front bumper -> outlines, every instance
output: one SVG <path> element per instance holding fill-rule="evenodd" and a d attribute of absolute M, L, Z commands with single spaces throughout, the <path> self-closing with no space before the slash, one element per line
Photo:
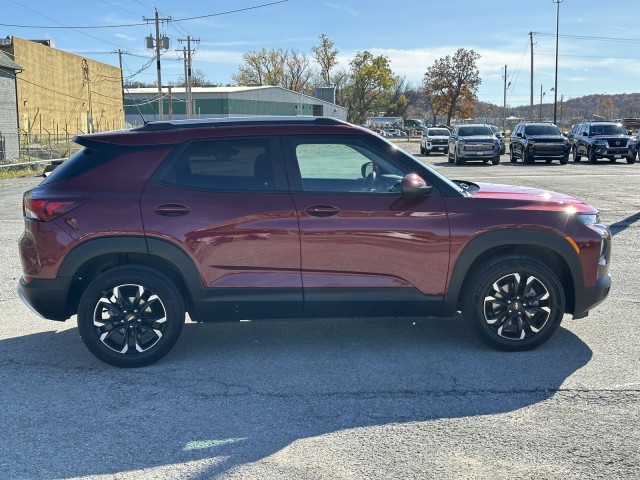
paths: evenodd
<path fill-rule="evenodd" d="M 611 278 L 608 274 L 599 279 L 595 286 L 591 287 L 575 287 L 575 303 L 573 315 L 573 319 L 585 318 L 590 310 L 595 307 L 605 300 L 609 293 L 611 286 Z"/>

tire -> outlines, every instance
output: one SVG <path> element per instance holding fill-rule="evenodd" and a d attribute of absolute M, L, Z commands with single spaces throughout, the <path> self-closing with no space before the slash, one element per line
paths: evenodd
<path fill-rule="evenodd" d="M 581 158 L 581 155 L 579 155 L 576 147 L 574 146 L 572 150 L 573 156 L 573 161 L 576 162 L 580 162 Z"/>
<path fill-rule="evenodd" d="M 454 161 L 454 160 L 450 152 L 448 150 L 447 152 L 447 158 L 449 163 L 453 163 Z"/>
<path fill-rule="evenodd" d="M 528 350 L 544 344 L 560 326 L 565 310 L 565 295 L 563 287 L 556 274 L 543 263 L 533 258 L 521 255 L 506 255 L 487 261 L 474 270 L 465 285 L 470 289 L 463 296 L 462 311 L 465 319 L 479 338 L 488 345 L 496 349 L 511 351 Z"/>
<path fill-rule="evenodd" d="M 498 165 L 500 162 L 500 157 L 499 155 L 497 156 L 492 158 L 492 162 L 491 160 L 492 165 Z"/>
<path fill-rule="evenodd" d="M 425 156 L 429 156 L 430 155 L 430 151 L 429 150 L 425 148 L 424 150 L 424 154 Z"/>
<path fill-rule="evenodd" d="M 457 150 L 458 149 L 454 150 L 454 161 L 456 165 L 463 165 L 467 162 L 466 161 L 464 158 L 460 158 Z"/>
<path fill-rule="evenodd" d="M 545 159 L 545 161 L 547 164 L 551 164 L 552 163 L 552 159 Z"/>
<path fill-rule="evenodd" d="M 155 362 L 168 353 L 179 338 L 185 319 L 185 311 L 184 302 L 173 282 L 157 270 L 143 266 L 120 266 L 101 274 L 89 284 L 80 299 L 77 316 L 79 333 L 88 350 L 103 362 L 119 367 L 141 367 Z"/>
<path fill-rule="evenodd" d="M 523 149 L 522 151 L 522 155 L 523 163 L 526 164 L 533 164 L 534 162 L 534 161 L 531 157 L 527 152 L 527 151 Z"/>
<path fill-rule="evenodd" d="M 514 155 L 513 149 L 511 146 L 510 149 L 509 158 L 511 163 L 515 163 L 517 162 L 517 158 Z"/>
<path fill-rule="evenodd" d="M 594 149 L 592 147 L 589 147 L 588 151 L 587 149 L 587 156 L 588 162 L 593 164 L 597 163 L 597 157 L 596 157 Z"/>
<path fill-rule="evenodd" d="M 569 155 L 568 153 L 562 157 L 559 161 L 561 165 L 566 165 L 568 163 L 569 159 Z"/>
<path fill-rule="evenodd" d="M 425 154 L 425 149 L 421 144 L 420 149 L 420 154 L 424 154 L 423 155 Z"/>
<path fill-rule="evenodd" d="M 634 155 L 626 158 L 626 162 L 629 164 L 634 164 L 636 160 L 635 155 Z"/>

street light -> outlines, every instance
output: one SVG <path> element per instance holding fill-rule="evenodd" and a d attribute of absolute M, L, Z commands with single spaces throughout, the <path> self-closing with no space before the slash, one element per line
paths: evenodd
<path fill-rule="evenodd" d="M 555 63 L 555 72 L 554 95 L 554 112 L 553 123 L 556 124 L 557 116 L 557 90 L 558 68 L 558 49 L 559 27 L 559 5 L 565 0 L 552 0 L 557 6 L 556 32 L 556 40 Z"/>

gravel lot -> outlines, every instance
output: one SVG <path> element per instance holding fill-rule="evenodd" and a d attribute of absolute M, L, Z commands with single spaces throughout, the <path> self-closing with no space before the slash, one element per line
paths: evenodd
<path fill-rule="evenodd" d="M 465 330 L 460 320 L 388 319 L 327 320 L 206 325 L 187 324 L 175 349 L 155 366 L 126 371 L 103 364 L 85 350 L 73 319 L 62 324 L 40 319 L 22 306 L 14 290 L 20 271 L 16 243 L 22 229 L 21 193 L 39 182 L 36 178 L 0 181 L 0 247 L 5 265 L 0 276 L 0 406 L 0 479 L 82 478 L 87 479 L 192 479 L 479 478 L 637 479 L 640 475 L 640 305 L 637 295 L 640 234 L 640 164 L 560 164 L 511 165 L 505 155 L 500 166 L 477 164 L 455 166 L 439 155 L 417 157 L 452 178 L 535 186 L 572 194 L 598 207 L 615 234 L 612 265 L 614 284 L 610 297 L 583 320 L 566 319 L 550 342 L 532 352 L 502 353 L 486 349 Z M 401 147 L 417 154 L 419 143 L 399 141 Z"/>

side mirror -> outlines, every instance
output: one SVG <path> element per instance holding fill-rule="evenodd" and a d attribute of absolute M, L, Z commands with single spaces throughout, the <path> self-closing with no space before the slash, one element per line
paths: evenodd
<path fill-rule="evenodd" d="M 429 185 L 418 175 L 414 173 L 411 173 L 404 176 L 401 181 L 401 193 L 404 195 L 422 195 L 432 193 L 433 187 Z"/>
<path fill-rule="evenodd" d="M 362 178 L 366 178 L 374 172 L 374 167 L 373 162 L 365 162 L 361 167 L 361 174 Z"/>
<path fill-rule="evenodd" d="M 518 132 L 516 135 L 517 137 L 522 138 L 523 136 L 522 132 Z"/>

